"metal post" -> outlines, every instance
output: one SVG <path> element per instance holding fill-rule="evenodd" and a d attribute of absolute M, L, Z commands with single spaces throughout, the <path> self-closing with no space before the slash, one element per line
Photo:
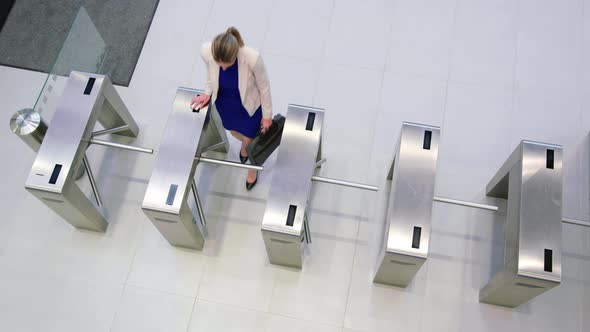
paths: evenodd
<path fill-rule="evenodd" d="M 197 187 L 194 179 L 192 179 L 192 185 L 191 183 L 193 195 L 195 200 L 200 220 L 201 224 L 206 225 L 206 222 L 204 214 L 203 207 L 201 203 L 200 198 L 198 194 Z"/>
<path fill-rule="evenodd" d="M 89 181 L 94 195 L 98 206 L 102 208 L 102 200 L 99 193 L 90 165 L 86 155 L 84 155 L 83 160 L 83 164 L 87 174 L 88 174 Z"/>
<path fill-rule="evenodd" d="M 453 199 L 437 196 L 433 197 L 433 201 L 450 204 L 469 207 L 475 208 L 492 211 L 496 212 L 500 210 L 498 206 L 490 205 L 459 200 Z M 562 223 L 575 225 L 585 227 L 590 227 L 590 221 L 576 219 L 567 217 L 562 217 Z"/>
<path fill-rule="evenodd" d="M 203 149 L 202 153 L 215 150 L 226 145 L 226 142 L 222 141 L 222 142 L 217 143 L 210 146 L 204 149 Z"/>
<path fill-rule="evenodd" d="M 319 167 L 327 161 L 327 159 L 325 158 L 321 158 L 323 159 L 318 160 L 315 165 L 315 168 L 318 168 Z"/>
<path fill-rule="evenodd" d="M 307 216 L 305 214 L 304 219 L 304 232 L 306 240 L 306 243 L 309 244 L 312 242 L 311 239 L 311 233 Z"/>
<path fill-rule="evenodd" d="M 247 169 L 252 170 L 260 171 L 264 170 L 264 166 L 259 166 L 253 165 L 243 164 L 236 162 L 205 157 L 195 157 L 195 160 L 206 163 L 216 164 L 221 165 Z"/>
<path fill-rule="evenodd" d="M 380 189 L 376 186 L 374 186 L 365 184 L 357 183 L 346 181 L 334 179 L 322 177 L 320 176 L 312 176 L 311 179 L 313 181 L 333 184 L 337 185 L 344 186 L 361 189 L 373 191 L 377 191 Z"/>
<path fill-rule="evenodd" d="M 117 133 L 130 129 L 129 125 L 124 125 L 116 127 L 97 131 L 92 133 L 92 137 L 96 137 L 105 135 L 109 134 L 113 134 Z"/>
<path fill-rule="evenodd" d="M 579 220 L 571 218 L 565 217 L 563 217 L 562 220 L 563 223 L 581 226 L 586 227 L 590 227 L 590 221 Z"/>
<path fill-rule="evenodd" d="M 99 145 L 127 150 L 137 152 L 145 153 L 149 154 L 153 154 L 153 149 L 146 148 L 133 146 L 125 144 L 117 143 L 91 138 L 89 141 L 90 144 L 94 144 Z"/>

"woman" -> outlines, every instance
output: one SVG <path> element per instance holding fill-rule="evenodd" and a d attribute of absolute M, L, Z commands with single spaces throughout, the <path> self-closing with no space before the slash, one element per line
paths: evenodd
<path fill-rule="evenodd" d="M 251 142 L 260 127 L 264 133 L 272 123 L 272 106 L 269 82 L 263 60 L 257 51 L 244 45 L 243 39 L 235 27 L 231 27 L 224 33 L 220 34 L 210 43 L 206 43 L 202 46 L 201 54 L 208 70 L 208 78 L 205 84 L 205 94 L 197 96 L 192 100 L 193 108 L 205 106 L 212 100 L 218 111 L 225 129 L 229 130 L 234 137 L 241 141 L 240 160 L 244 164 L 248 159 L 246 148 Z M 257 181 L 257 172 L 249 169 L 246 181 L 247 190 L 252 189 Z"/>

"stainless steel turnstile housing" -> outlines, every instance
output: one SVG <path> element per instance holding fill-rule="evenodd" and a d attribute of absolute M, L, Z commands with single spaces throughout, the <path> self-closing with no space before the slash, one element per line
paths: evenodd
<path fill-rule="evenodd" d="M 515 307 L 560 284 L 561 278 L 562 169 L 563 152 L 561 146 L 527 141 L 522 141 L 491 180 L 486 189 L 488 196 L 508 199 L 507 216 L 505 228 L 505 245 L 504 266 L 480 292 L 480 301 L 501 306 Z"/>
<path fill-rule="evenodd" d="M 262 225 L 262 233 L 270 263 L 297 268 L 301 268 L 302 262 L 303 249 L 305 244 L 304 239 L 309 239 L 308 210 L 310 205 L 308 201 L 312 185 L 312 177 L 316 168 L 316 162 L 321 159 L 321 131 L 325 112 L 321 109 L 289 104 L 281 142 L 274 169 L 265 212 Z"/>
<path fill-rule="evenodd" d="M 431 214 L 434 191 L 440 132 L 439 127 L 403 122 L 396 151 L 389 171 L 388 178 L 391 182 L 390 195 L 388 199 L 381 249 L 377 264 L 377 269 L 373 282 L 403 287 L 407 286 L 426 260 L 428 254 L 431 224 Z"/>
<path fill-rule="evenodd" d="M 178 88 L 172 111 L 169 117 L 163 134 L 153 170 L 142 205 L 142 209 L 151 221 L 171 245 L 199 250 L 203 248 L 206 232 L 206 223 L 204 219 L 203 211 L 193 178 L 201 153 L 211 147 L 227 152 L 228 144 L 227 137 L 216 112 L 212 111 L 210 107 L 204 108 L 195 113 L 190 107 L 191 98 L 203 91 L 185 88 Z"/>
<path fill-rule="evenodd" d="M 64 219 L 77 228 L 95 231 L 105 231 L 108 224 L 101 209 L 88 199 L 74 182 L 76 173 L 85 159 L 85 152 L 89 144 L 96 121 L 100 122 L 104 128 L 110 128 L 127 126 L 116 134 L 134 137 L 138 135 L 139 129 L 107 76 L 73 71 L 68 79 L 52 120 L 41 145 L 25 185 L 26 189 L 38 198 Z"/>

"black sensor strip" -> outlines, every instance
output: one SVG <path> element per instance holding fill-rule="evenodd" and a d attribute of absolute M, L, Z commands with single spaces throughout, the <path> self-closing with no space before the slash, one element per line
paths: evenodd
<path fill-rule="evenodd" d="M 175 197 L 177 191 L 178 185 L 174 184 L 171 184 L 169 188 L 169 190 L 166 202 L 167 205 L 173 205 L 173 204 Z"/>
<path fill-rule="evenodd" d="M 419 227 L 415 226 L 413 229 L 412 248 L 419 249 L 420 245 L 421 231 L 421 227 Z"/>
<path fill-rule="evenodd" d="M 306 130 L 308 131 L 312 131 L 313 129 L 314 124 L 315 120 L 316 113 L 311 112 L 309 113 L 308 114 L 306 126 Z"/>
<path fill-rule="evenodd" d="M 432 131 L 427 130 L 424 132 L 423 149 L 427 150 L 430 150 L 431 144 L 432 135 Z"/>
<path fill-rule="evenodd" d="M 50 178 L 49 181 L 50 184 L 56 184 L 58 178 L 62 168 L 62 165 L 60 164 L 55 164 L 55 165 Z"/>
<path fill-rule="evenodd" d="M 87 83 L 86 87 L 84 91 L 84 95 L 90 95 L 91 92 L 96 79 L 97 78 L 91 77 L 90 77 Z"/>
<path fill-rule="evenodd" d="M 286 224 L 287 226 L 291 226 L 291 228 L 294 224 L 294 220 L 297 208 L 297 206 L 295 205 L 290 205 L 289 208 Z"/>

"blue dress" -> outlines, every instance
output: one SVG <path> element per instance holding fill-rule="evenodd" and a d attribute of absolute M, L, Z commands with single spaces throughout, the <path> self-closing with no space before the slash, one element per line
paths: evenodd
<path fill-rule="evenodd" d="M 239 88 L 238 73 L 238 61 L 236 60 L 234 64 L 225 70 L 220 67 L 219 80 L 219 86 L 215 105 L 221 118 L 224 128 L 228 130 L 234 130 L 249 138 L 254 138 L 261 124 L 262 116 L 262 110 L 261 105 L 251 117 L 242 104 Z"/>

